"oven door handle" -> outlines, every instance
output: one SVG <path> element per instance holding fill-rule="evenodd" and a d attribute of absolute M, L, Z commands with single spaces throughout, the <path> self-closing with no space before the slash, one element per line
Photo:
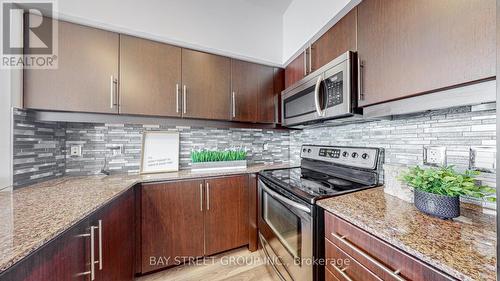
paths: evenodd
<path fill-rule="evenodd" d="M 319 98 L 319 92 L 322 80 L 323 80 L 322 75 L 320 75 L 317 80 L 315 86 L 314 96 L 315 100 L 315 105 L 316 111 L 317 113 L 320 117 L 324 115 L 324 110 L 322 110 L 319 103 L 320 103 Z"/>
<path fill-rule="evenodd" d="M 272 190 L 268 187 L 261 181 L 259 182 L 262 184 L 260 184 L 264 191 L 276 199 L 287 204 L 291 206 L 307 213 L 311 213 L 311 212 L 310 208 L 309 208 L 304 205 L 298 203 L 283 196 Z"/>

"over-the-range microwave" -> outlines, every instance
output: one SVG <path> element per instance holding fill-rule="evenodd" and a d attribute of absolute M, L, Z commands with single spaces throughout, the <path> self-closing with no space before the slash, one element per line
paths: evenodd
<path fill-rule="evenodd" d="M 363 110 L 357 107 L 358 77 L 358 67 L 359 65 L 356 53 L 348 51 L 289 87 L 282 92 L 281 102 L 282 110 L 282 125 L 286 127 L 302 127 L 327 120 L 357 116 L 361 115 Z"/>

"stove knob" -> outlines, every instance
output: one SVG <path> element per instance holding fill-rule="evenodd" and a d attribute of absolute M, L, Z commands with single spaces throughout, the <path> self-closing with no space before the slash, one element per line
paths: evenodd
<path fill-rule="evenodd" d="M 370 156 L 366 153 L 363 153 L 361 157 L 364 159 L 368 159 L 369 157 Z"/>
<path fill-rule="evenodd" d="M 351 155 L 352 158 L 357 158 L 358 157 L 358 153 L 357 152 L 353 152 Z"/>
<path fill-rule="evenodd" d="M 305 153 L 306 152 L 306 148 L 302 148 L 304 149 L 301 151 Z"/>
<path fill-rule="evenodd" d="M 342 155 L 344 157 L 348 157 L 349 155 L 350 154 L 346 151 L 344 151 Z"/>
<path fill-rule="evenodd" d="M 311 149 L 308 149 L 307 152 L 310 153 L 311 153 Z"/>

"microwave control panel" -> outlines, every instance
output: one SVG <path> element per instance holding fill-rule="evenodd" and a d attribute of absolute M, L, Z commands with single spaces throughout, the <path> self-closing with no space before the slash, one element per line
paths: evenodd
<path fill-rule="evenodd" d="M 335 106 L 343 103 L 343 71 L 329 77 L 324 80 L 325 85 L 325 89 L 327 98 L 327 102 L 326 106 L 327 108 Z"/>

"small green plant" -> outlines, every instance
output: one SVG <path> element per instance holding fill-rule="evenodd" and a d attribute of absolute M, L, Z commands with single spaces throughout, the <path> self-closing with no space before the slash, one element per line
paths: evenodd
<path fill-rule="evenodd" d="M 496 190 L 487 186 L 476 185 L 475 177 L 480 173 L 477 171 L 466 170 L 463 174 L 455 171 L 453 166 L 448 166 L 444 167 L 423 169 L 418 166 L 412 168 L 407 172 L 402 174 L 401 179 L 410 186 L 416 189 L 435 194 L 450 196 L 458 196 L 463 195 L 478 198 L 485 198 L 490 201 L 496 201 L 496 198 L 492 196 Z"/>
<path fill-rule="evenodd" d="M 226 161 L 230 161 L 245 160 L 246 158 L 246 151 L 240 149 L 236 150 L 226 150 L 222 151 L 210 150 L 199 150 L 191 152 L 191 159 L 193 163 L 204 162 Z"/>

